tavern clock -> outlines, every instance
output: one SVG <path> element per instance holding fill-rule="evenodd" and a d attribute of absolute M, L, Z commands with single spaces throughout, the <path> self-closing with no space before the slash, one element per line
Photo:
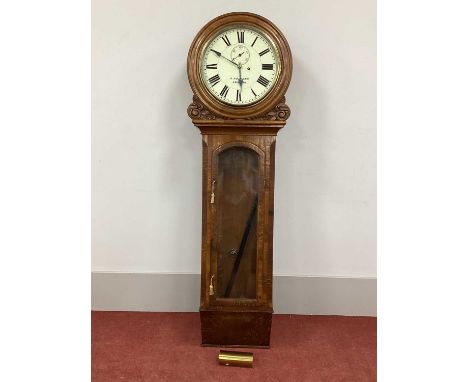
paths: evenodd
<path fill-rule="evenodd" d="M 188 78 L 194 94 L 188 113 L 194 124 L 200 129 L 203 140 L 202 248 L 200 313 L 202 332 L 202 345 L 269 347 L 272 312 L 272 273 L 275 142 L 277 133 L 285 124 L 290 112 L 284 97 L 290 81 L 292 70 L 291 53 L 286 39 L 275 25 L 263 17 L 249 13 L 229 13 L 216 18 L 203 27 L 192 43 L 188 56 Z"/>

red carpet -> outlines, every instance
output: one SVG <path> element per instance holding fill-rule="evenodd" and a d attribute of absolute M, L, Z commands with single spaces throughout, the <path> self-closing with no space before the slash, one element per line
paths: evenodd
<path fill-rule="evenodd" d="M 271 349 L 238 349 L 254 352 L 253 369 L 245 368 L 221 366 L 217 364 L 218 348 L 200 347 L 200 327 L 198 313 L 151 313 L 129 312 L 92 312 L 92 382 L 139 381 L 265 381 L 376 381 L 376 318 L 367 317 L 273 315 Z"/>

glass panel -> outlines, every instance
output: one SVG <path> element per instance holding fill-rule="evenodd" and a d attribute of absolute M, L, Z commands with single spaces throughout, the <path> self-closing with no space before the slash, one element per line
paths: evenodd
<path fill-rule="evenodd" d="M 216 221 L 217 269 L 216 296 L 220 298 L 241 298 L 256 299 L 257 230 L 258 193 L 259 173 L 259 156 L 255 151 L 241 147 L 234 147 L 221 152 L 218 158 L 218 173 L 216 183 L 217 212 Z"/>

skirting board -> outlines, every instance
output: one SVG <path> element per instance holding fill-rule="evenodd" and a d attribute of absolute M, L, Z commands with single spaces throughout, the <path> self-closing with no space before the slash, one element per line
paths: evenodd
<path fill-rule="evenodd" d="M 92 272 L 92 309 L 100 311 L 139 311 L 170 312 L 198 312 L 199 304 L 200 274 L 125 273 L 119 272 Z M 377 310 L 377 282 L 376 278 L 316 277 L 274 276 L 273 304 L 274 312 L 281 314 L 370 316 L 376 316 Z"/>

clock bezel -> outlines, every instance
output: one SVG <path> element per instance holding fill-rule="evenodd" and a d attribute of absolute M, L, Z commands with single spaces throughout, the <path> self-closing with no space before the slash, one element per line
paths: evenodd
<path fill-rule="evenodd" d="M 287 41 L 281 32 L 272 22 L 261 16 L 251 13 L 235 12 L 222 15 L 210 21 L 202 28 L 193 41 L 188 54 L 187 69 L 190 85 L 194 93 L 207 108 L 215 114 L 228 119 L 240 119 L 251 118 L 265 114 L 280 103 L 286 92 L 290 82 L 292 71 L 292 61 L 291 52 Z M 205 48 L 211 42 L 213 38 L 224 30 L 230 29 L 239 26 L 257 31 L 270 40 L 277 53 L 279 72 L 275 82 L 264 97 L 252 103 L 245 105 L 229 104 L 220 100 L 207 89 L 201 75 L 201 67 Z"/>
<path fill-rule="evenodd" d="M 235 107 L 241 107 L 250 106 L 260 102 L 270 93 L 279 79 L 282 69 L 281 61 L 279 57 L 279 50 L 272 38 L 264 33 L 262 30 L 243 24 L 233 24 L 228 27 L 216 30 L 209 36 L 205 44 L 201 50 L 199 64 L 199 72 L 200 80 L 207 91 L 216 99 L 220 102 L 228 106 Z M 274 51 L 276 63 L 276 76 L 270 89 L 260 98 L 252 102 L 243 104 L 236 104 L 221 100 L 212 93 L 208 87 L 203 77 L 204 61 L 205 54 L 208 47 L 215 38 L 232 29 L 240 29 L 251 30 L 263 36 L 270 44 Z"/>

